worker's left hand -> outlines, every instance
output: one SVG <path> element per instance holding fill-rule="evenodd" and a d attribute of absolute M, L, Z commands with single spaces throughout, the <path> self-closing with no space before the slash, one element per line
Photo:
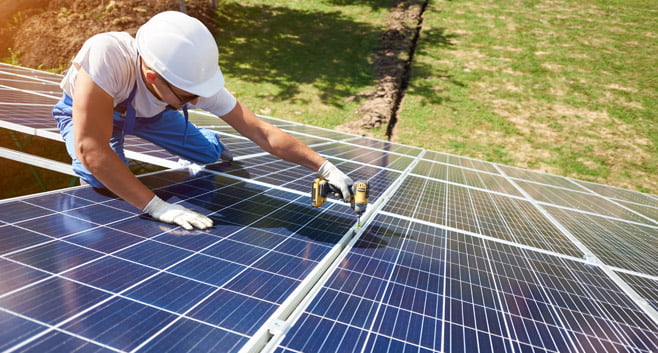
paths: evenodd
<path fill-rule="evenodd" d="M 204 229 L 211 227 L 213 225 L 213 221 L 209 218 L 199 213 L 177 204 L 167 202 L 161 199 L 156 194 L 143 210 L 155 219 L 162 222 L 179 225 L 188 230 L 191 230 L 195 228 Z"/>
<path fill-rule="evenodd" d="M 318 172 L 329 184 L 340 190 L 342 197 L 345 202 L 350 202 L 351 190 L 353 184 L 354 184 L 353 180 L 338 169 L 337 167 L 327 160 L 320 168 Z"/>

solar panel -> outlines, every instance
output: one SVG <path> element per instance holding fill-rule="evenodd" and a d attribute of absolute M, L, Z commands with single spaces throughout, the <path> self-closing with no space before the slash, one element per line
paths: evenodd
<path fill-rule="evenodd" d="M 379 217 L 370 225 L 377 235 L 359 240 L 279 346 L 279 352 L 317 351 L 366 352 L 499 352 L 522 351 L 561 352 L 651 350 L 655 348 L 655 326 L 640 328 L 637 324 L 645 314 L 598 268 L 585 266 L 579 261 L 558 257 L 435 227 L 388 217 Z"/>
<path fill-rule="evenodd" d="M 176 157 L 147 142 L 133 139 L 125 146 L 133 156 L 170 168 L 139 177 L 162 198 L 198 210 L 215 220 L 213 229 L 191 231 L 156 222 L 121 200 L 99 194 L 87 187 L 75 187 L 0 201 L 0 352 L 551 352 L 658 352 L 658 202 L 656 196 L 313 127 L 270 117 L 264 119 L 299 138 L 355 178 L 370 180 L 371 200 L 360 228 L 349 205 L 332 200 L 320 208 L 310 207 L 310 186 L 314 176 L 302 167 L 270 156 L 218 119 L 197 111 L 191 117 L 198 125 L 215 130 L 237 157 L 233 163 L 217 163 L 196 171 L 178 166 Z M 0 69 L 0 119 L 4 127 L 40 134 L 56 132 L 48 107 L 59 96 L 40 86 L 42 81 L 57 82 L 57 76 L 3 64 Z"/>

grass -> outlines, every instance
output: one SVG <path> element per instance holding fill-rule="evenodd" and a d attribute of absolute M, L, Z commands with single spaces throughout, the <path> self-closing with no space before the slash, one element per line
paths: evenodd
<path fill-rule="evenodd" d="M 658 117 L 654 108 L 658 102 L 657 57 L 658 39 L 657 10 L 647 1 L 568 0 L 541 1 L 497 0 L 496 1 L 432 1 L 427 10 L 409 89 L 405 99 L 395 137 L 397 141 L 433 149 L 651 193 L 658 193 Z"/>
<path fill-rule="evenodd" d="M 488 0 L 454 1 L 431 1 L 426 11 L 420 40 L 413 63 L 412 79 L 401 109 L 393 140 L 407 144 L 657 194 L 658 188 L 658 117 L 654 111 L 658 98 L 656 77 L 658 30 L 655 19 L 658 14 L 650 2 L 637 0 L 589 0 L 577 1 Z M 389 1 L 253 1 L 223 1 L 220 7 L 220 62 L 227 77 L 227 87 L 256 112 L 329 128 L 357 119 L 358 95 L 371 88 L 373 73 L 369 57 L 387 21 Z M 376 129 L 374 135 L 385 138 L 385 129 Z"/>
<path fill-rule="evenodd" d="M 332 127 L 348 121 L 352 118 L 358 103 L 353 97 L 373 84 L 373 73 L 368 57 L 377 43 L 376 38 L 385 28 L 388 11 L 388 1 L 372 1 L 356 4 L 346 1 L 337 6 L 337 1 L 222 1 L 219 10 L 218 26 L 222 29 L 218 39 L 220 50 L 220 65 L 227 79 L 227 88 L 257 113 L 274 116 L 325 127 Z"/>
<path fill-rule="evenodd" d="M 413 64 L 410 86 L 402 105 L 393 140 L 402 143 L 652 193 L 658 195 L 658 117 L 655 111 L 658 101 L 658 21 L 658 11 L 649 0 L 467 0 L 459 1 L 437 0 L 429 2 Z M 329 128 L 358 119 L 357 111 L 363 93 L 372 89 L 374 72 L 370 55 L 377 45 L 377 37 L 386 29 L 390 3 L 386 0 L 345 0 L 293 1 L 251 0 L 247 1 L 221 1 L 218 13 L 220 64 L 225 75 L 228 89 L 257 113 Z M 373 131 L 376 136 L 385 138 L 385 127 Z"/>

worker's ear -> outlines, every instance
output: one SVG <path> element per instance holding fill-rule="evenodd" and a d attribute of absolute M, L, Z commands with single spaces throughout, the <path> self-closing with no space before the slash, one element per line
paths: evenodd
<path fill-rule="evenodd" d="M 144 72 L 145 79 L 148 84 L 154 84 L 156 79 L 157 79 L 158 73 L 151 69 L 146 69 Z"/>

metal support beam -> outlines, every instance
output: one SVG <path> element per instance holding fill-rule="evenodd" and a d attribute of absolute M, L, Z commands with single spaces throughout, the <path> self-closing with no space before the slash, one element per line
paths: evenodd
<path fill-rule="evenodd" d="M 70 164 L 60 162 L 18 151 L 2 147 L 0 147 L 0 157 L 1 157 L 38 167 L 55 171 L 61 173 L 73 176 L 76 176 Z"/>

